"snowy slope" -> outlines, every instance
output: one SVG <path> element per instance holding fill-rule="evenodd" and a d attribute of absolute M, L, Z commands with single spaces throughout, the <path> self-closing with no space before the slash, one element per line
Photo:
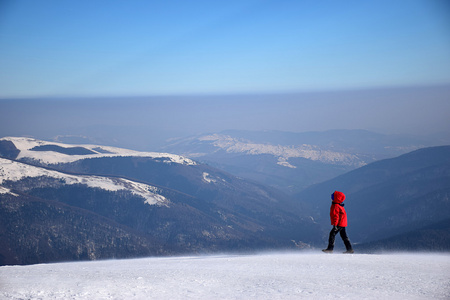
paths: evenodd
<path fill-rule="evenodd" d="M 17 197 L 18 195 L 14 193 L 8 188 L 0 186 L 0 194 L 10 194 Z"/>
<path fill-rule="evenodd" d="M 206 134 L 191 137 L 170 140 L 160 151 L 176 153 L 219 168 L 236 176 L 254 181 L 283 191 L 290 194 L 297 192 L 313 184 L 327 180 L 373 161 L 374 156 L 369 153 L 362 153 L 356 149 L 350 149 L 346 147 L 335 147 L 334 139 L 329 139 L 328 143 L 314 144 L 312 140 L 293 137 L 289 134 L 280 132 L 276 133 L 232 131 L 226 132 Z M 335 140 L 341 140 L 337 136 Z"/>
<path fill-rule="evenodd" d="M 240 153 L 250 155 L 256 155 L 267 154 L 277 157 L 279 165 L 291 168 L 297 168 L 287 161 L 291 158 L 303 158 L 314 161 L 318 161 L 329 164 L 348 165 L 359 167 L 366 164 L 360 158 L 353 154 L 321 149 L 317 146 L 305 144 L 299 145 L 291 145 L 287 146 L 283 145 L 277 145 L 266 143 L 259 143 L 233 137 L 229 135 L 219 134 L 214 134 L 198 137 L 197 140 L 201 142 L 209 142 L 215 147 L 223 150 L 229 153 Z M 191 156 L 201 156 L 205 154 L 203 153 Z"/>
<path fill-rule="evenodd" d="M 131 156 L 161 159 L 166 163 L 175 163 L 187 165 L 195 165 L 195 162 L 187 158 L 177 155 L 165 153 L 149 152 L 142 152 L 114 147 L 93 145 L 71 145 L 59 143 L 43 141 L 30 138 L 20 137 L 7 137 L 0 139 L 0 141 L 11 141 L 20 152 L 16 160 L 29 159 L 37 161 L 41 163 L 49 164 L 66 163 L 72 162 L 83 159 L 106 157 L 126 157 Z M 45 151 L 46 147 L 50 146 L 68 150 L 75 149 L 82 150 L 90 154 L 76 155 L 70 155 L 55 151 Z"/>
<path fill-rule="evenodd" d="M 88 262 L 33 265 L 29 266 L 8 266 L 0 267 L 1 288 L 0 298 L 5 299 L 359 299 L 450 299 L 450 255 L 424 254 L 344 255 L 337 254 L 331 255 L 312 253 L 286 253 L 243 256 L 232 256 L 180 257 Z"/>
<path fill-rule="evenodd" d="M 28 177 L 49 177 L 55 179 L 61 180 L 67 185 L 80 184 L 93 188 L 98 188 L 110 191 L 129 190 L 134 194 L 140 196 L 145 199 L 145 203 L 161 205 L 168 205 L 168 200 L 158 193 L 158 188 L 148 185 L 121 178 L 113 178 L 97 176 L 83 175 L 71 175 L 56 171 L 21 163 L 7 159 L 0 158 L 0 185 L 8 181 L 19 181 Z M 12 193 L 4 186 L 0 191 L 2 193 Z"/>

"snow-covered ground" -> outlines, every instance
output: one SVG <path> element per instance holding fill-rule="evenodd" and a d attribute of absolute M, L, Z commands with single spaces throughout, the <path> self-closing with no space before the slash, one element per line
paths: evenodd
<path fill-rule="evenodd" d="M 303 299 L 450 299 L 450 255 L 434 254 L 392 254 L 372 255 L 356 254 L 352 255 L 312 253 L 274 253 L 257 255 L 231 255 L 154 258 L 32 265 L 33 266 L 8 266 L 0 267 L 0 299 L 6 299 Z"/>

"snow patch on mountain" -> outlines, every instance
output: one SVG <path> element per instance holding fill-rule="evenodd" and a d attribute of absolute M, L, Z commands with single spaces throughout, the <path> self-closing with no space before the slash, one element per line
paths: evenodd
<path fill-rule="evenodd" d="M 356 155 L 345 153 L 336 152 L 328 150 L 322 150 L 317 146 L 304 144 L 295 146 L 285 146 L 268 144 L 252 143 L 254 142 L 234 138 L 228 135 L 218 134 L 213 134 L 204 136 L 198 138 L 199 141 L 206 141 L 211 142 L 214 146 L 223 150 L 229 153 L 244 153 L 250 155 L 270 154 L 279 158 L 278 164 L 290 168 L 297 168 L 287 161 L 291 158 L 303 158 L 315 161 L 319 161 L 324 163 L 346 165 L 352 165 L 361 166 L 366 165 Z"/>
<path fill-rule="evenodd" d="M 212 183 L 216 182 L 216 180 L 210 177 L 210 174 L 206 172 L 203 172 L 203 181 L 207 182 L 208 183 Z"/>
<path fill-rule="evenodd" d="M 0 140 L 4 140 L 11 141 L 20 152 L 17 158 L 18 160 L 25 159 L 31 159 L 42 163 L 49 164 L 68 163 L 83 159 L 106 157 L 145 157 L 162 160 L 165 163 L 176 163 L 186 165 L 197 165 L 193 160 L 177 155 L 167 153 L 147 152 L 143 152 L 120 148 L 107 146 L 91 145 L 75 145 L 43 141 L 30 138 L 20 137 L 5 137 Z M 70 155 L 55 151 L 35 151 L 43 146 L 54 146 L 70 150 L 70 149 L 79 148 L 87 151 L 91 154 L 79 155 Z"/>
<path fill-rule="evenodd" d="M 227 181 L 224 179 L 216 175 L 212 175 L 206 172 L 203 172 L 202 177 L 202 181 L 208 183 L 216 183 L 227 184 Z"/>
<path fill-rule="evenodd" d="M 18 195 L 15 193 L 11 192 L 11 190 L 5 187 L 0 186 L 0 194 L 10 194 L 17 197 Z"/>
<path fill-rule="evenodd" d="M 290 168 L 296 169 L 295 168 L 297 167 L 292 165 L 291 165 L 286 158 L 282 157 L 279 157 L 278 160 L 277 164 L 283 166 Z"/>
<path fill-rule="evenodd" d="M 80 184 L 93 188 L 98 188 L 110 191 L 128 190 L 128 191 L 145 199 L 145 203 L 152 205 L 160 205 L 168 206 L 169 201 L 163 196 L 159 194 L 159 189 L 156 187 L 121 178 L 112 178 L 99 176 L 83 175 L 71 175 L 56 171 L 29 165 L 6 159 L 0 158 L 0 185 L 8 181 L 19 181 L 28 177 L 48 177 L 58 179 L 69 185 Z M 7 190 L 4 186 L 3 189 Z"/>

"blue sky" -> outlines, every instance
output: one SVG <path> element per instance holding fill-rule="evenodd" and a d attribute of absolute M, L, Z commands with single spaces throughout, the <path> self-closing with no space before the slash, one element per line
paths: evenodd
<path fill-rule="evenodd" d="M 450 3 L 444 0 L 372 1 L 185 1 L 135 1 L 3 0 L 0 5 L 0 98 L 79 96 L 111 96 L 263 93 L 401 86 L 450 84 Z"/>

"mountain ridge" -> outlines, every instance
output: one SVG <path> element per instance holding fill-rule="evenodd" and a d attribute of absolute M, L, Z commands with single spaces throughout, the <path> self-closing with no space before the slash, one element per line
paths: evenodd
<path fill-rule="evenodd" d="M 0 240 L 8 241 L 0 245 L 0 263 L 35 263 L 56 260 L 86 259 L 191 253 L 208 253 L 224 251 L 252 251 L 266 249 L 291 249 L 324 247 L 329 229 L 329 194 L 335 190 L 342 190 L 347 196 L 346 207 L 349 217 L 349 235 L 356 246 L 371 252 L 382 241 L 408 249 L 413 232 L 430 232 L 434 240 L 429 240 L 431 249 L 447 249 L 444 241 L 438 241 L 437 236 L 447 236 L 447 227 L 424 228 L 447 218 L 446 212 L 450 210 L 450 145 L 420 149 L 394 158 L 377 161 L 306 189 L 292 197 L 272 187 L 240 178 L 209 165 L 175 155 L 139 153 L 133 156 L 133 151 L 95 145 L 85 146 L 32 141 L 16 138 L 0 139 L 0 202 L 0 216 L 4 222 L 0 222 Z M 133 192 L 133 187 L 138 192 L 147 192 L 149 197 L 159 196 L 160 202 L 146 203 L 145 195 Z M 114 253 L 114 241 L 121 241 L 120 247 Z M 64 249 L 64 255 L 58 255 L 57 247 Z M 17 240 L 7 232 L 15 232 Z M 5 158 L 7 154 L 17 159 Z M 17 148 L 12 141 L 19 141 Z M 80 228 L 79 235 L 74 228 Z M 20 217 L 11 218 L 15 214 Z"/>
<path fill-rule="evenodd" d="M 420 149 L 395 158 L 378 161 L 325 182 L 310 187 L 296 195 L 297 199 L 310 205 L 315 219 L 320 223 L 325 224 L 329 223 L 328 216 L 330 193 L 335 190 L 343 191 L 346 195 L 346 208 L 349 220 L 349 231 L 353 233 L 353 238 L 358 242 L 371 242 L 392 235 L 400 234 L 426 226 L 446 218 L 446 212 L 450 210 L 450 145 Z"/>
<path fill-rule="evenodd" d="M 259 248 L 295 248 L 299 245 L 309 246 L 317 240 L 315 226 L 302 207 L 278 191 L 248 182 L 209 166 L 167 154 L 148 155 L 142 153 L 112 156 L 108 153 L 96 153 L 94 157 L 77 146 L 59 145 L 55 147 L 47 142 L 39 142 L 40 148 L 36 151 L 29 144 L 30 139 L 27 146 L 18 145 L 19 152 L 15 160 L 0 158 L 0 206 L 6 211 L 12 200 L 23 199 L 24 206 L 31 205 L 31 199 L 42 199 L 54 202 L 41 202 L 39 211 L 26 210 L 21 220 L 42 223 L 39 214 L 44 213 L 62 220 L 51 203 L 61 202 L 71 207 L 80 208 L 113 221 L 137 232 L 146 239 L 158 242 L 150 248 L 157 248 L 159 254 L 181 253 L 185 252 L 198 253 L 230 250 L 249 251 Z M 22 244 L 24 252 L 14 254 L 24 263 L 31 263 L 27 258 L 31 250 L 37 262 L 42 262 L 44 258 L 34 255 L 40 251 L 56 251 L 51 247 L 65 242 L 53 235 L 51 239 L 46 232 L 40 231 L 35 239 L 50 241 L 39 244 Z M 75 213 L 86 222 L 86 235 L 72 237 L 81 245 L 91 244 L 88 229 L 104 222 Z M 0 147 L 0 154 L 9 153 L 4 148 L 11 150 L 11 145 Z M 146 203 L 148 194 L 152 198 L 159 197 L 155 203 Z M 27 228 L 21 227 L 23 236 L 31 236 Z M 100 253 L 93 251 L 91 257 L 106 257 Z M 29 228 L 42 228 L 37 224 L 31 223 Z M 14 222 L 4 225 L 7 232 Z M 50 219 L 46 225 L 53 227 Z M 120 257 L 129 254 L 119 252 Z M 105 241 L 97 238 L 100 245 Z M 129 252 L 138 255 L 142 252 Z M 297 228 L 306 228 L 298 232 Z"/>
<path fill-rule="evenodd" d="M 220 132 L 202 134 L 190 137 L 170 140 L 161 150 L 179 154 L 219 168 L 237 176 L 277 188 L 289 194 L 294 195 L 310 185 L 322 182 L 378 160 L 394 157 L 420 148 L 438 145 L 443 141 L 432 138 L 420 138 L 403 135 L 386 135 L 363 130 L 333 130 L 321 132 L 309 132 L 299 133 L 276 131 L 259 131 L 227 130 Z"/>

